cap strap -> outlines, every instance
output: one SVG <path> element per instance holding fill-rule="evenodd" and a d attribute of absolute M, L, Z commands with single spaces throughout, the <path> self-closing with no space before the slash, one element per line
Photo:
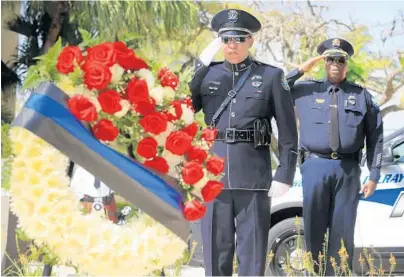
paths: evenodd
<path fill-rule="evenodd" d="M 333 54 L 335 53 L 339 53 L 346 57 L 347 58 L 349 57 L 348 53 L 345 51 L 337 49 L 326 49 L 328 50 L 324 51 L 323 55 Z"/>

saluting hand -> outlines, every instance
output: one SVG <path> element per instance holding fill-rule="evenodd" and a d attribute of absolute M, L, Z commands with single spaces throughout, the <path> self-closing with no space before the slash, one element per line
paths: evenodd
<path fill-rule="evenodd" d="M 325 57 L 326 57 L 325 55 L 321 55 L 310 59 L 306 61 L 302 64 L 299 67 L 299 71 L 303 73 L 309 72 L 317 62 L 318 62 Z"/>
<path fill-rule="evenodd" d="M 365 199 L 371 196 L 374 192 L 377 186 L 377 183 L 373 181 L 370 180 L 366 182 L 365 185 L 362 186 L 360 193 L 363 193 Z"/>

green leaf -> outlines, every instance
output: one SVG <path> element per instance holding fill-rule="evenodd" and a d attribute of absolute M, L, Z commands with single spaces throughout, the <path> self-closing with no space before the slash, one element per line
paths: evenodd
<path fill-rule="evenodd" d="M 33 88 L 38 85 L 41 81 L 41 77 L 39 73 L 39 68 L 37 64 L 36 66 L 32 66 L 28 69 L 27 73 L 27 77 L 25 78 L 22 90 Z"/>
<path fill-rule="evenodd" d="M 404 55 L 401 59 L 400 57 L 400 64 L 403 69 L 404 67 Z"/>
<path fill-rule="evenodd" d="M 17 237 L 21 240 L 27 242 L 32 240 L 25 234 L 25 233 L 22 229 L 18 228 L 16 230 Z"/>
<path fill-rule="evenodd" d="M 74 71 L 73 72 L 69 74 L 69 78 L 70 78 L 74 86 L 77 86 L 83 83 L 83 77 L 82 73 L 83 73 L 80 67 L 78 66 L 76 66 Z"/>

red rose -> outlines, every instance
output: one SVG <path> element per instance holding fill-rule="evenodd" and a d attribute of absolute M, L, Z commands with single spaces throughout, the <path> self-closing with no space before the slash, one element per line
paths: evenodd
<path fill-rule="evenodd" d="M 216 156 L 213 156 L 207 160 L 206 166 L 208 171 L 215 175 L 217 175 L 224 171 L 224 159 Z"/>
<path fill-rule="evenodd" d="M 155 100 L 153 98 L 149 98 L 147 99 L 143 99 L 136 102 L 134 110 L 137 112 L 141 115 L 144 116 L 149 115 L 155 112 L 155 108 L 156 104 Z"/>
<path fill-rule="evenodd" d="M 213 142 L 216 138 L 217 134 L 217 129 L 213 129 L 207 128 L 209 129 L 204 129 L 202 134 L 202 138 L 209 142 Z"/>
<path fill-rule="evenodd" d="M 134 70 L 138 70 L 144 68 L 148 68 L 148 65 L 141 59 L 136 57 L 135 54 L 134 50 L 127 47 L 123 42 L 119 41 L 114 43 L 114 46 L 116 54 L 116 60 L 118 64 L 122 67 L 127 70 L 131 69 Z"/>
<path fill-rule="evenodd" d="M 156 112 L 154 113 L 146 116 L 142 118 L 139 122 L 145 131 L 153 134 L 157 135 L 167 130 L 167 120 L 163 114 Z"/>
<path fill-rule="evenodd" d="M 119 132 L 118 128 L 109 120 L 107 119 L 102 119 L 93 126 L 93 132 L 95 137 L 100 140 L 105 141 L 114 141 L 117 136 L 118 136 Z"/>
<path fill-rule="evenodd" d="M 182 115 L 182 111 L 181 102 L 177 100 L 171 103 L 171 105 L 174 109 L 174 113 L 176 114 L 172 114 L 171 112 L 167 112 L 167 119 L 171 122 L 180 119 Z"/>
<path fill-rule="evenodd" d="M 175 90 L 177 89 L 179 81 L 178 76 L 177 77 L 174 73 L 168 72 L 166 72 L 162 77 L 160 81 L 161 85 L 164 87 L 168 86 L 174 89 Z"/>
<path fill-rule="evenodd" d="M 86 63 L 84 67 L 83 66 L 84 74 L 84 83 L 87 87 L 90 90 L 94 88 L 95 89 L 101 90 L 106 88 L 110 82 L 112 77 L 112 75 L 108 67 L 104 66 L 104 65 L 97 62 L 89 62 L 91 63 Z"/>
<path fill-rule="evenodd" d="M 183 169 L 182 167 L 182 177 L 185 183 L 191 185 L 193 185 L 202 179 L 204 175 L 203 169 L 202 165 L 195 161 L 185 162 Z"/>
<path fill-rule="evenodd" d="M 151 137 L 146 137 L 139 142 L 137 146 L 137 153 L 141 156 L 148 159 L 151 158 L 155 157 L 157 153 L 157 143 L 155 139 Z"/>
<path fill-rule="evenodd" d="M 165 174 L 169 171 L 169 167 L 166 160 L 164 158 L 160 157 L 156 157 L 151 160 L 145 161 L 144 164 L 145 166 L 158 171 L 164 174 Z"/>
<path fill-rule="evenodd" d="M 76 95 L 74 96 L 68 100 L 68 107 L 75 117 L 82 121 L 91 122 L 97 120 L 98 116 L 98 114 L 95 105 L 89 100 L 85 97 L 81 95 Z"/>
<path fill-rule="evenodd" d="M 197 123 L 193 122 L 195 123 L 193 123 L 182 129 L 182 131 L 186 133 L 193 138 L 194 138 L 198 131 L 198 127 Z"/>
<path fill-rule="evenodd" d="M 80 48 L 76 46 L 67 46 L 62 50 L 58 57 L 57 63 L 56 67 L 59 72 L 63 74 L 67 74 L 74 71 L 74 64 L 75 60 L 78 65 L 82 62 L 83 58 Z"/>
<path fill-rule="evenodd" d="M 159 69 L 157 77 L 160 81 L 161 79 L 167 72 L 171 72 L 169 68 L 165 67 L 161 67 L 163 68 Z"/>
<path fill-rule="evenodd" d="M 188 98 L 182 100 L 181 102 L 184 104 L 193 111 L 194 111 L 194 108 L 192 104 L 192 99 L 188 97 Z"/>
<path fill-rule="evenodd" d="M 98 95 L 98 99 L 103 111 L 109 114 L 113 114 L 120 111 L 122 108 L 121 103 L 120 105 L 121 98 L 117 92 L 113 90 L 107 90 Z"/>
<path fill-rule="evenodd" d="M 192 139 L 189 135 L 184 132 L 180 131 L 174 131 L 176 132 L 171 132 L 169 136 L 167 138 L 165 148 L 174 154 L 181 155 L 182 155 L 187 152 L 190 148 L 191 147 Z"/>
<path fill-rule="evenodd" d="M 223 189 L 224 185 L 220 182 L 216 181 L 208 181 L 201 191 L 202 196 L 205 202 L 209 202 L 213 200 L 220 194 Z"/>
<path fill-rule="evenodd" d="M 106 42 L 87 48 L 87 61 L 91 62 L 96 61 L 101 64 L 105 65 L 108 69 L 109 71 L 109 66 L 111 66 L 115 63 L 116 59 L 116 54 L 114 46 L 114 44 L 110 42 Z"/>
<path fill-rule="evenodd" d="M 143 101 L 147 100 L 149 96 L 149 92 L 147 84 L 148 83 L 144 80 L 140 80 L 135 77 L 131 80 L 130 80 L 127 86 L 126 91 L 128 99 L 131 104 L 135 104 L 141 101 Z"/>
<path fill-rule="evenodd" d="M 206 160 L 207 156 L 207 152 L 202 149 L 192 146 L 190 146 L 192 147 L 188 150 L 187 155 L 189 161 L 197 161 L 198 163 L 202 163 Z"/>
<path fill-rule="evenodd" d="M 184 216 L 187 221 L 195 221 L 201 218 L 205 215 L 206 211 L 207 208 L 197 200 L 193 200 L 185 203 L 183 212 Z"/>

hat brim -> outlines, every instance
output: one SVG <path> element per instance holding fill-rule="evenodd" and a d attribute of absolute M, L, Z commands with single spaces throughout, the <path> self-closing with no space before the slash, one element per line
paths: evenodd
<path fill-rule="evenodd" d="M 249 33 L 237 30 L 227 30 L 229 31 L 224 31 L 219 33 L 219 37 L 227 36 L 230 37 L 245 37 L 250 35 Z"/>

